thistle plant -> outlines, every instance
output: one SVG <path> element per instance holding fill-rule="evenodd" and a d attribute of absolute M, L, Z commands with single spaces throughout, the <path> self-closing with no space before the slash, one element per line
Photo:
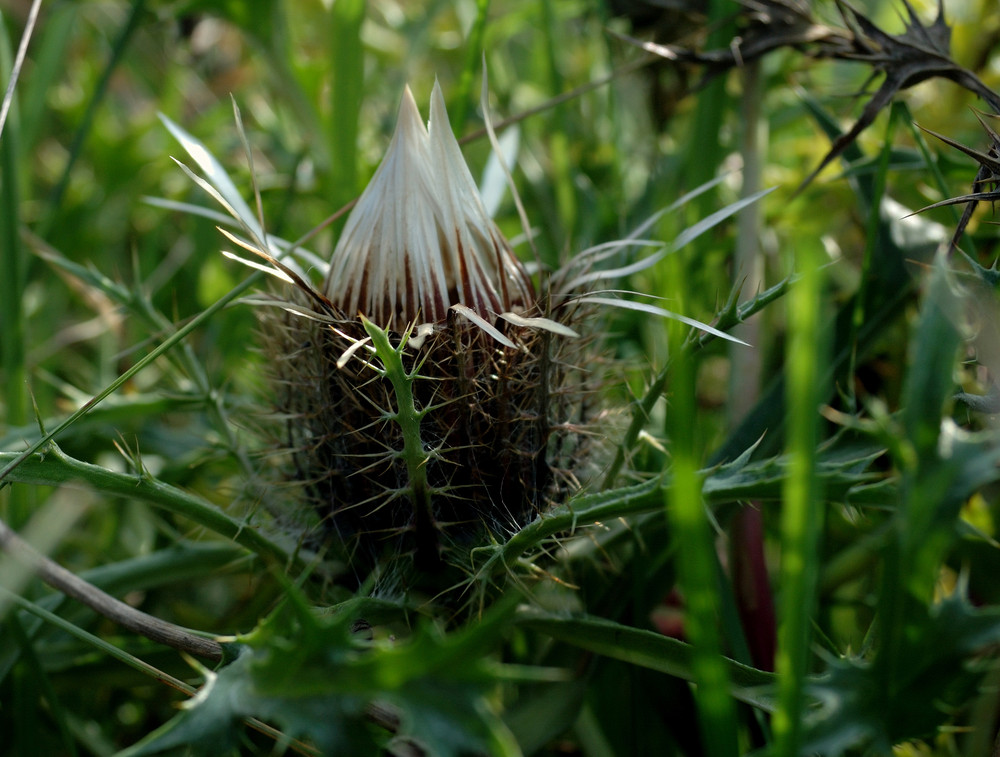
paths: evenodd
<path fill-rule="evenodd" d="M 574 481 L 570 466 L 583 452 L 575 427 L 582 412 L 583 374 L 574 366 L 578 335 L 570 325 L 584 306 L 550 296 L 550 279 L 536 284 L 485 210 L 450 125 L 440 87 L 435 85 L 426 129 L 409 88 L 403 95 L 395 132 L 382 163 L 348 219 L 320 288 L 258 247 L 251 249 L 269 259 L 272 272 L 293 286 L 273 297 L 259 319 L 276 393 L 276 409 L 291 462 L 290 475 L 300 484 L 313 516 L 314 534 L 334 549 L 360 580 L 385 556 L 411 558 L 422 573 L 435 572 L 449 560 L 450 548 L 493 536 L 502 540 L 562 496 Z"/>
<path fill-rule="evenodd" d="M 470 548 L 507 539 L 587 481 L 593 436 L 586 427 L 600 412 L 601 358 L 586 327 L 597 307 L 618 306 L 676 319 L 716 336 L 737 341 L 720 330 L 652 304 L 620 299 L 618 291 L 600 289 L 601 282 L 644 270 L 764 194 L 748 196 L 684 231 L 671 247 L 639 238 L 663 213 L 654 215 L 626 238 L 581 252 L 557 271 L 532 276 L 487 213 L 452 131 L 440 86 L 434 85 L 427 128 L 408 87 L 402 97 L 396 128 L 384 158 L 350 215 L 328 263 L 309 255 L 309 263 L 324 273 L 316 286 L 277 240 L 270 240 L 241 203 L 194 177 L 227 206 L 253 240 L 225 233 L 233 241 L 266 261 L 267 266 L 227 254 L 284 282 L 283 290 L 250 300 L 260 306 L 260 336 L 268 361 L 281 449 L 289 461 L 284 474 L 293 492 L 274 509 L 286 528 L 305 530 L 307 542 L 332 554 L 358 583 L 379 567 L 382 585 L 442 589 L 467 577 Z M 603 265 L 625 251 L 654 244 L 659 252 L 618 268 Z M 191 138 L 169 125 L 185 144 Z M 677 208 L 697 190 L 667 209 Z"/>

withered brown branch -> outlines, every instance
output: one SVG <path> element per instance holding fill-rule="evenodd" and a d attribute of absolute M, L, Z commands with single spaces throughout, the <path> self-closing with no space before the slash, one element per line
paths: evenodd
<path fill-rule="evenodd" d="M 151 640 L 214 662 L 220 661 L 223 656 L 223 648 L 218 642 L 197 635 L 187 630 L 141 611 L 109 595 L 37 551 L 25 541 L 4 522 L 0 519 L 0 549 L 35 572 L 44 582 L 59 591 L 79 601 L 98 613 L 130 631 L 137 633 Z"/>
<path fill-rule="evenodd" d="M 944 18 L 943 0 L 938 0 L 937 17 L 927 26 L 919 18 L 909 0 L 900 0 L 907 15 L 905 32 L 897 35 L 888 34 L 846 0 L 835 0 L 846 28 L 839 28 L 815 22 L 808 4 L 799 0 L 741 0 L 744 9 L 738 20 L 738 34 L 726 48 L 703 51 L 672 45 L 661 45 L 624 38 L 648 51 L 681 63 L 702 64 L 705 68 L 704 81 L 781 48 L 796 48 L 813 57 L 867 63 L 872 69 L 872 78 L 883 75 L 882 82 L 866 103 L 859 118 L 849 130 L 837 138 L 819 164 L 800 185 L 799 192 L 869 127 L 898 92 L 933 78 L 945 78 L 982 98 L 994 112 L 1000 114 L 1000 97 L 970 71 L 954 61 L 950 52 L 951 30 Z"/>
<path fill-rule="evenodd" d="M 972 184 L 973 191 L 968 194 L 944 200 L 922 208 L 919 212 L 950 205 L 964 204 L 965 208 L 951 241 L 949 252 L 954 251 L 971 218 L 972 214 L 981 201 L 994 202 L 1000 200 L 1000 134 L 990 126 L 986 119 L 991 118 L 996 119 L 1000 116 L 987 114 L 975 113 L 990 141 L 990 148 L 985 152 L 968 147 L 946 136 L 922 127 L 922 130 L 971 157 L 979 163 L 979 168 Z"/>
<path fill-rule="evenodd" d="M 995 112 L 1000 113 L 1000 97 L 972 73 L 952 60 L 950 53 L 951 30 L 944 18 L 943 0 L 938 0 L 938 12 L 935 21 L 927 27 L 922 23 L 908 0 L 902 0 L 909 18 L 905 31 L 899 35 L 889 35 L 845 0 L 837 0 L 842 16 L 852 32 L 853 42 L 851 49 L 831 51 L 828 56 L 867 63 L 873 67 L 873 75 L 884 73 L 883 82 L 865 105 L 860 117 L 850 129 L 835 140 L 819 165 L 800 185 L 800 190 L 813 180 L 818 173 L 837 157 L 869 126 L 898 92 L 933 78 L 942 78 L 952 81 L 985 100 Z"/>
<path fill-rule="evenodd" d="M 819 44 L 822 50 L 849 49 L 852 41 L 849 31 L 828 25 L 816 23 L 812 17 L 808 6 L 798 0 L 740 0 L 744 8 L 737 20 L 738 33 L 726 47 L 712 50 L 697 50 L 675 44 L 659 44 L 641 41 L 620 33 L 609 32 L 614 36 L 643 48 L 648 52 L 682 63 L 704 65 L 705 71 L 699 87 L 726 71 L 756 60 L 773 51 L 787 47 L 805 49 Z"/>

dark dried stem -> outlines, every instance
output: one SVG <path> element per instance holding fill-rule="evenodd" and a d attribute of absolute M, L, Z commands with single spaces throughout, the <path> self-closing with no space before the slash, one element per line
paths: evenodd
<path fill-rule="evenodd" d="M 31 569 L 47 584 L 60 592 L 77 600 L 103 616 L 127 629 L 154 641 L 214 662 L 220 662 L 223 656 L 223 648 L 218 642 L 197 635 L 187 630 L 138 610 L 111 596 L 69 571 L 37 551 L 26 542 L 4 522 L 0 519 L 0 549 Z"/>

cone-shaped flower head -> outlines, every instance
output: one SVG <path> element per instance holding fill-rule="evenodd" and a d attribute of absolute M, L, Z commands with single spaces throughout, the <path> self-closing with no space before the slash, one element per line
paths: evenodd
<path fill-rule="evenodd" d="M 429 126 L 425 128 L 409 87 L 402 97 L 396 129 L 385 157 L 348 220 L 333 255 L 325 287 L 327 298 L 347 315 L 362 314 L 383 327 L 401 329 L 414 322 L 440 323 L 446 320 L 450 306 L 460 305 L 491 321 L 497 314 L 529 308 L 536 300 L 531 280 L 484 208 L 477 189 L 452 132 L 441 90 L 436 82 L 431 98 Z"/>
<path fill-rule="evenodd" d="M 396 130 L 383 160 L 346 223 L 321 291 L 288 267 L 269 259 L 293 290 L 261 316 L 261 332 L 270 356 L 282 445 L 291 455 L 289 477 L 299 481 L 319 531 L 360 582 L 376 566 L 402 576 L 411 566 L 434 583 L 433 592 L 460 582 L 444 566 L 465 570 L 468 550 L 485 538 L 504 538 L 577 485 L 573 469 L 585 447 L 575 430 L 583 414 L 576 334 L 566 321 L 578 309 L 571 306 L 553 313 L 489 216 L 451 130 L 440 88 L 434 85 L 428 127 L 424 126 L 409 88 L 403 94 Z"/>

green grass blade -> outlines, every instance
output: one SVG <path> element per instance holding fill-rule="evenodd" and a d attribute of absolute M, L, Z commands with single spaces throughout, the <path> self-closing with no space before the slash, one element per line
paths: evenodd
<path fill-rule="evenodd" d="M 548 151 L 552 166 L 551 179 L 554 184 L 555 201 L 563 237 L 556 242 L 560 245 L 572 237 L 578 218 L 578 202 L 573 179 L 573 169 L 571 164 L 569 134 L 572 130 L 566 105 L 561 103 L 553 109 L 552 121 L 548 134 Z M 555 27 L 556 8 L 552 0 L 541 0 L 538 7 L 541 14 L 540 25 L 544 41 L 545 67 L 547 71 L 549 91 L 554 95 L 565 90 L 557 58 L 557 49 L 561 46 Z"/>
<path fill-rule="evenodd" d="M 729 99 L 726 89 L 725 76 L 715 78 L 702 89 L 697 99 L 691 130 L 684 153 L 684 181 L 689 186 L 700 185 L 714 176 L 726 153 L 720 134 L 726 119 L 725 115 Z M 707 49 L 725 47 L 730 41 L 733 28 L 732 16 L 738 9 L 737 3 L 732 0 L 709 0 L 706 28 L 711 29 L 706 44 Z M 718 195 L 713 192 L 703 196 L 696 205 L 696 217 L 701 218 L 708 215 L 716 205 Z"/>
<path fill-rule="evenodd" d="M 14 89 L 11 85 L 5 104 L 8 108 L 3 133 L 0 137 L 0 272 L 0 376 L 3 386 L 0 405 L 5 411 L 5 417 L 0 417 L 0 430 L 23 425 L 30 419 L 26 359 L 26 331 L 24 307 L 24 292 L 27 281 L 27 259 L 19 234 L 21 219 L 21 165 L 19 115 Z M 0 516 L 18 528 L 30 518 L 33 493 L 15 486 L 6 492 L 0 492 Z M 0 26 L 0 80 L 5 91 L 15 76 L 11 54 L 4 29 Z M 0 22 L 6 20 L 0 15 Z"/>
<path fill-rule="evenodd" d="M 53 223 L 57 216 L 56 211 L 61 204 L 70 180 L 72 170 L 82 151 L 85 142 L 91 130 L 98 108 L 103 101 L 114 73 L 139 25 L 145 10 L 145 0 L 132 0 L 129 16 L 120 31 L 111 48 L 111 54 L 94 91 L 87 100 L 87 106 L 68 151 L 68 157 L 59 180 L 52 192 L 49 203 L 50 207 L 49 223 Z M 41 236 L 48 236 L 43 232 Z"/>
<path fill-rule="evenodd" d="M 3 402 L 7 414 L 0 427 L 21 425 L 27 422 L 29 415 L 25 360 L 25 329 L 23 309 L 23 295 L 26 282 L 27 262 L 18 231 L 20 224 L 20 196 L 21 182 L 19 142 L 18 111 L 15 97 L 12 101 L 4 133 L 0 139 L 0 268 L 3 272 L 0 281 L 0 372 L 4 379 Z M 0 33 L 0 81 L 5 85 L 12 75 L 12 60 L 5 33 Z"/>
<path fill-rule="evenodd" d="M 474 76 L 483 58 L 483 42 L 490 4 L 490 0 L 476 0 L 476 17 L 470 29 L 466 43 L 466 54 L 459 80 L 457 91 L 452 101 L 454 105 L 454 112 L 451 122 L 459 137 L 463 133 L 470 106 L 478 99 L 473 97 Z"/>
<path fill-rule="evenodd" d="M 37 139 L 46 132 L 43 126 L 52 91 L 58 86 L 58 80 L 66 74 L 67 49 L 74 33 L 78 28 L 80 7 L 77 3 L 48 7 L 44 27 L 39 33 L 32 54 L 32 66 L 30 86 L 21 90 L 20 104 L 21 108 L 21 149 L 27 154 L 35 149 Z"/>
<path fill-rule="evenodd" d="M 789 458 L 789 474 L 786 480 L 781 525 L 780 615 L 776 667 L 778 674 L 778 709 L 773 719 L 775 757 L 798 757 L 804 701 L 803 691 L 809 663 L 812 620 L 815 606 L 819 569 L 818 539 L 822 524 L 823 505 L 818 494 L 817 468 L 817 447 L 818 408 L 825 391 L 822 386 L 823 364 L 821 324 L 822 258 L 818 250 L 803 249 L 798 262 L 801 278 L 789 297 L 788 318 L 790 333 L 787 355 L 788 377 L 787 404 L 789 411 L 786 445 Z"/>
<path fill-rule="evenodd" d="M 535 611 L 524 611 L 518 615 L 517 624 L 535 630 L 559 640 L 606 656 L 692 682 L 697 682 L 696 663 L 697 651 L 692 645 L 652 631 L 634 628 L 601 618 L 586 616 L 567 617 Z M 774 674 L 744 665 L 728 658 L 719 657 L 720 665 L 726 670 L 727 678 L 732 682 L 726 695 L 767 711 L 773 709 L 773 701 L 765 691 L 775 683 Z"/>
<path fill-rule="evenodd" d="M 337 194 L 329 198 L 334 207 L 340 207 L 357 196 L 358 158 L 357 148 L 359 117 L 364 89 L 364 53 L 360 33 L 365 14 L 365 0 L 337 0 L 330 10 L 330 107 L 328 133 L 331 159 L 331 185 Z"/>
<path fill-rule="evenodd" d="M 42 619 L 134 669 L 155 679 L 162 681 L 183 692 L 190 694 L 194 693 L 193 687 L 141 660 L 38 605 L 0 586 L 0 598 Z"/>
<path fill-rule="evenodd" d="M 852 316 L 849 344 L 854 345 L 858 342 L 857 334 L 865 321 L 865 304 L 868 299 L 867 290 L 872 280 L 873 257 L 882 246 L 881 234 L 889 230 L 882 220 L 881 215 L 876 209 L 880 208 L 885 195 L 893 137 L 895 131 L 898 109 L 892 106 L 887 122 L 885 138 L 872 185 L 873 205 L 866 221 L 865 245 L 861 267 L 857 295 L 854 299 L 854 310 Z M 854 375 L 856 371 L 857 351 L 852 349 L 847 370 L 848 375 Z M 854 383 L 850 381 L 845 389 L 852 406 L 856 405 L 856 399 L 853 395 Z"/>
<path fill-rule="evenodd" d="M 77 754 L 76 744 L 67 721 L 65 709 L 61 706 L 59 698 L 55 691 L 50 677 L 46 671 L 20 621 L 15 615 L 7 619 L 6 624 L 20 651 L 20 656 L 27 663 L 26 670 L 31 675 L 48 705 L 49 712 L 55 721 L 66 755 L 73 757 Z M 22 728 L 26 724 L 19 722 L 17 727 Z M 30 732 L 30 726 L 23 731 Z"/>
<path fill-rule="evenodd" d="M 686 612 L 684 620 L 685 632 L 693 647 L 692 670 L 697 689 L 695 695 L 705 754 L 714 757 L 737 754 L 736 713 L 732 699 L 728 671 L 722 657 L 722 641 L 718 625 L 720 605 L 715 554 L 711 531 L 702 494 L 702 480 L 696 459 L 695 376 L 694 357 L 682 325 L 672 321 L 669 325 L 669 340 L 673 353 L 672 397 L 667 416 L 672 464 L 673 485 L 665 494 L 667 516 L 677 545 L 679 584 L 685 598 Z M 681 283 L 684 279 L 680 255 L 670 259 L 673 265 L 674 298 L 682 309 L 685 300 Z"/>

